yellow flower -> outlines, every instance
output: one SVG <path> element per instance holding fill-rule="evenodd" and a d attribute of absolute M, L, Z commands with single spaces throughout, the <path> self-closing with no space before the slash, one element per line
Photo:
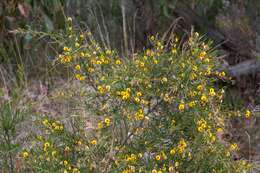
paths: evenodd
<path fill-rule="evenodd" d="M 75 173 L 79 173 L 81 172 L 77 169 L 79 168 L 73 168 L 72 172 Z"/>
<path fill-rule="evenodd" d="M 181 105 L 180 103 L 178 107 L 180 111 L 183 111 L 185 108 L 185 106 L 182 102 Z"/>
<path fill-rule="evenodd" d="M 79 140 L 77 141 L 76 142 L 77 145 L 81 145 L 83 143 Z"/>
<path fill-rule="evenodd" d="M 108 55 L 112 54 L 112 51 L 110 50 L 106 50 L 105 54 L 106 53 Z"/>
<path fill-rule="evenodd" d="M 106 85 L 105 87 L 106 91 L 110 91 L 110 87 L 111 89 L 110 85 Z"/>
<path fill-rule="evenodd" d="M 251 114 L 250 110 L 246 110 L 245 115 L 246 118 L 248 118 L 252 115 Z"/>
<path fill-rule="evenodd" d="M 230 145 L 230 150 L 232 151 L 236 151 L 238 148 L 237 144 L 235 143 L 234 143 Z"/>
<path fill-rule="evenodd" d="M 133 171 L 129 169 L 125 169 L 127 170 L 124 170 L 120 173 L 133 173 Z"/>
<path fill-rule="evenodd" d="M 66 146 L 65 149 L 65 151 L 70 151 L 70 147 Z"/>
<path fill-rule="evenodd" d="M 190 101 L 192 102 L 188 102 L 190 103 L 188 104 L 190 108 L 194 107 L 196 105 L 195 101 Z"/>
<path fill-rule="evenodd" d="M 210 139 L 212 143 L 216 141 L 216 137 L 215 136 L 211 134 L 210 137 Z"/>
<path fill-rule="evenodd" d="M 100 121 L 97 126 L 98 126 L 98 129 L 102 129 L 103 127 L 103 125 Z"/>
<path fill-rule="evenodd" d="M 138 104 L 140 101 L 141 100 L 137 97 L 135 97 L 134 99 Z"/>
<path fill-rule="evenodd" d="M 76 70 L 80 70 L 81 68 L 81 66 L 80 65 L 76 65 L 75 68 Z"/>
<path fill-rule="evenodd" d="M 205 58 L 204 62 L 209 63 L 210 61 L 210 59 L 209 58 Z"/>
<path fill-rule="evenodd" d="M 115 163 L 118 167 L 119 163 L 119 160 L 115 160 Z"/>
<path fill-rule="evenodd" d="M 177 53 L 177 49 L 175 48 L 174 48 L 171 50 L 172 54 L 176 54 Z"/>
<path fill-rule="evenodd" d="M 141 98 L 142 94 L 141 92 L 137 92 L 136 94 L 139 98 L 140 96 Z"/>
<path fill-rule="evenodd" d="M 192 69 L 195 71 L 199 70 L 198 69 L 198 68 L 195 64 Z"/>
<path fill-rule="evenodd" d="M 144 114 L 138 114 L 137 119 L 139 120 L 143 120 L 144 118 Z"/>
<path fill-rule="evenodd" d="M 104 88 L 102 86 L 98 86 L 97 88 L 99 93 L 102 94 L 106 93 L 105 92 Z"/>
<path fill-rule="evenodd" d="M 68 165 L 68 161 L 66 160 L 63 161 L 64 166 Z"/>
<path fill-rule="evenodd" d="M 200 119 L 197 123 L 197 127 L 199 132 L 201 132 L 205 131 L 207 127 L 207 123 L 204 119 Z"/>
<path fill-rule="evenodd" d="M 204 51 L 203 51 L 199 54 L 199 58 L 202 59 L 206 56 L 206 52 Z"/>
<path fill-rule="evenodd" d="M 156 169 L 154 169 L 153 168 L 152 173 L 158 173 Z"/>
<path fill-rule="evenodd" d="M 102 63 L 103 62 L 99 60 L 97 61 L 96 62 L 97 65 L 101 65 Z"/>
<path fill-rule="evenodd" d="M 80 80 L 81 76 L 81 74 L 76 74 L 75 77 L 76 79 Z"/>
<path fill-rule="evenodd" d="M 85 57 L 85 53 L 84 52 L 80 52 L 80 56 L 83 57 Z"/>
<path fill-rule="evenodd" d="M 214 88 L 210 88 L 210 94 L 209 92 L 210 96 L 215 96 L 216 94 Z"/>
<path fill-rule="evenodd" d="M 96 145 L 97 143 L 97 142 L 94 138 L 93 141 L 92 139 L 90 143 L 93 145 Z"/>
<path fill-rule="evenodd" d="M 154 64 L 158 64 L 158 60 L 154 59 L 153 62 Z"/>
<path fill-rule="evenodd" d="M 81 47 L 80 46 L 80 45 L 77 41 L 75 44 L 76 49 L 77 48 Z"/>
<path fill-rule="evenodd" d="M 197 88 L 197 90 L 202 91 L 203 88 L 202 85 L 198 85 Z"/>
<path fill-rule="evenodd" d="M 29 155 L 30 154 L 26 151 L 24 151 L 23 153 L 22 151 L 22 156 L 23 158 L 27 158 Z"/>
<path fill-rule="evenodd" d="M 57 154 L 57 151 L 52 151 L 52 153 L 51 153 L 53 157 Z"/>
<path fill-rule="evenodd" d="M 135 115 L 136 120 L 142 120 L 144 118 L 144 114 L 142 109 L 139 109 Z"/>
<path fill-rule="evenodd" d="M 174 167 L 172 166 L 170 166 L 168 170 L 169 170 L 170 173 L 174 172 Z"/>
<path fill-rule="evenodd" d="M 226 75 L 224 71 L 223 71 L 219 73 L 220 78 L 221 77 L 225 77 Z"/>
<path fill-rule="evenodd" d="M 171 125 L 174 126 L 176 125 L 176 121 L 173 119 L 172 118 Z"/>
<path fill-rule="evenodd" d="M 169 80 L 165 77 L 163 77 L 162 80 L 162 82 L 166 82 L 165 83 Z"/>
<path fill-rule="evenodd" d="M 153 55 L 152 54 L 152 51 L 149 49 L 146 50 L 146 55 L 149 56 Z"/>
<path fill-rule="evenodd" d="M 83 39 L 84 37 L 84 35 L 82 34 L 80 34 L 80 38 Z"/>
<path fill-rule="evenodd" d="M 185 68 L 185 64 L 183 63 L 181 63 L 181 67 L 184 68 Z"/>
<path fill-rule="evenodd" d="M 50 146 L 50 143 L 49 142 L 45 142 L 44 144 L 44 148 L 45 146 L 46 148 Z"/>
<path fill-rule="evenodd" d="M 124 91 L 122 91 L 118 94 L 121 95 L 122 99 L 125 100 L 129 99 L 130 95 L 130 93 L 131 89 L 129 88 L 128 88 Z"/>
<path fill-rule="evenodd" d="M 79 80 L 81 81 L 85 80 L 85 76 L 80 76 Z"/>
<path fill-rule="evenodd" d="M 187 144 L 184 139 L 181 139 L 178 144 L 177 146 L 178 148 L 179 153 L 183 153 L 187 146 Z"/>
<path fill-rule="evenodd" d="M 60 59 L 61 63 L 67 63 L 71 62 L 72 58 L 71 56 L 62 56 Z"/>
<path fill-rule="evenodd" d="M 71 19 L 73 18 L 69 17 L 66 19 L 71 22 L 73 20 Z"/>
<path fill-rule="evenodd" d="M 221 128 L 217 128 L 217 132 L 220 133 L 224 132 L 223 131 L 223 129 Z"/>
<path fill-rule="evenodd" d="M 175 40 L 176 44 L 179 40 L 179 39 L 176 35 Z"/>
<path fill-rule="evenodd" d="M 174 148 L 173 147 L 170 151 L 170 154 L 173 155 L 176 153 L 176 149 Z"/>
<path fill-rule="evenodd" d="M 145 66 L 144 62 L 140 62 L 139 65 L 140 67 L 144 67 Z"/>
<path fill-rule="evenodd" d="M 230 156 L 230 152 L 228 151 L 225 153 L 228 158 Z"/>
<path fill-rule="evenodd" d="M 116 65 L 120 65 L 121 64 L 121 60 L 117 59 L 115 62 Z"/>
<path fill-rule="evenodd" d="M 94 68 L 89 68 L 86 70 L 90 73 L 94 72 Z"/>
<path fill-rule="evenodd" d="M 155 159 L 158 161 L 161 160 L 161 156 L 160 155 L 156 155 Z"/>
<path fill-rule="evenodd" d="M 55 130 L 59 130 L 59 126 L 55 126 L 54 129 Z"/>
<path fill-rule="evenodd" d="M 207 102 L 208 100 L 206 96 L 204 95 L 201 96 L 201 101 L 203 102 Z"/>
<path fill-rule="evenodd" d="M 71 48 L 65 46 L 63 49 L 65 52 L 70 52 L 71 50 Z"/>
<path fill-rule="evenodd" d="M 109 126 L 111 122 L 112 121 L 108 118 L 105 118 L 104 122 L 105 122 L 107 126 Z"/>
<path fill-rule="evenodd" d="M 41 122 L 46 126 L 47 126 L 49 122 L 48 119 L 45 119 Z"/>
<path fill-rule="evenodd" d="M 163 98 L 163 100 L 167 102 L 171 102 L 172 101 L 172 97 L 168 96 L 170 95 L 166 93 Z"/>

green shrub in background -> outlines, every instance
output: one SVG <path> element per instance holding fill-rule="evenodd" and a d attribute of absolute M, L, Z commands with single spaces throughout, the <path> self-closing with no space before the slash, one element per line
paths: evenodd
<path fill-rule="evenodd" d="M 216 39 L 216 42 L 222 41 L 226 38 L 234 41 L 238 47 L 237 51 L 255 42 L 257 34 L 257 12 L 259 8 L 259 4 L 256 0 L 248 1 L 204 0 L 175 0 L 171 1 L 161 0 L 148 0 L 144 1 L 132 0 L 127 1 L 111 0 L 107 1 L 101 0 L 52 0 L 15 0 L 11 1 L 7 0 L 0 1 L 0 17 L 1 21 L 0 32 L 0 36 L 3 41 L 0 44 L 0 62 L 15 76 L 17 72 L 17 66 L 22 67 L 26 73 L 26 76 L 35 77 L 51 76 L 54 73 L 49 73 L 50 61 L 48 60 L 53 60 L 53 56 L 56 45 L 49 42 L 48 38 L 34 40 L 32 35 L 28 33 L 22 37 L 15 35 L 15 30 L 19 28 L 27 28 L 40 31 L 51 32 L 64 29 L 64 14 L 68 14 L 82 21 L 74 24 L 88 26 L 97 40 L 102 42 L 102 44 L 113 49 L 117 49 L 120 54 L 126 54 L 127 51 L 132 52 L 150 46 L 147 43 L 147 36 L 156 33 L 163 33 L 172 23 L 177 18 L 181 16 L 185 18 L 185 22 L 180 24 L 180 34 L 184 32 L 194 25 L 196 29 L 211 36 L 213 31 L 209 28 L 215 28 L 226 36 Z M 239 15 L 240 20 L 234 20 Z M 126 10 L 123 12 L 122 5 Z M 123 19 L 123 13 L 126 18 Z M 125 21 L 125 26 L 122 25 Z"/>
<path fill-rule="evenodd" d="M 237 144 L 224 142 L 220 137 L 225 129 L 225 122 L 233 113 L 226 109 L 222 102 L 225 90 L 213 87 L 214 76 L 225 77 L 225 72 L 216 71 L 217 64 L 214 51 L 210 48 L 210 43 L 206 42 L 198 33 L 191 33 L 190 38 L 181 46 L 177 37 L 170 37 L 168 41 L 162 41 L 153 35 L 149 39 L 153 47 L 130 57 L 120 57 L 116 51 L 100 46 L 89 31 L 83 32 L 72 28 L 72 19 L 68 18 L 66 33 L 62 33 L 63 39 L 59 43 L 63 50 L 57 58 L 58 62 L 71 69 L 74 73 L 75 79 L 80 81 L 87 91 L 81 95 L 85 100 L 86 107 L 89 117 L 71 117 L 71 123 L 47 117 L 38 120 L 42 134 L 36 134 L 35 138 L 36 142 L 34 147 L 30 150 L 25 150 L 20 154 L 23 159 L 24 169 L 35 172 L 120 172 L 124 173 L 143 172 L 161 173 L 166 172 L 244 172 L 253 165 L 244 160 L 233 161 L 232 155 L 238 148 Z M 245 115 L 249 117 L 251 112 L 247 111 Z M 89 124 L 87 130 L 85 124 Z"/>

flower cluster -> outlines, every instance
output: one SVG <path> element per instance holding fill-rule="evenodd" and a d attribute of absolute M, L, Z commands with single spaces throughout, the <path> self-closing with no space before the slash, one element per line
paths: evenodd
<path fill-rule="evenodd" d="M 224 121 L 229 117 L 222 100 L 224 93 L 222 89 L 216 89 L 213 84 L 212 73 L 225 78 L 225 72 L 215 72 L 216 67 L 215 52 L 210 49 L 210 45 L 197 33 L 192 33 L 188 41 L 183 44 L 179 44 L 179 39 L 175 36 L 163 41 L 154 36 L 150 37 L 151 48 L 133 55 L 132 58 L 123 58 L 117 52 L 101 46 L 96 42 L 90 32 L 81 33 L 73 29 L 71 25 L 71 20 L 67 20 L 69 24 L 67 30 L 66 41 L 62 43 L 63 51 L 58 57 L 59 62 L 71 68 L 74 73 L 74 77 L 90 90 L 83 96 L 86 100 L 85 105 L 95 127 L 91 130 L 81 130 L 79 122 L 78 127 L 67 129 L 57 121 L 44 120 L 44 128 L 50 130 L 42 140 L 44 146 L 43 150 L 24 156 L 29 161 L 30 160 L 35 169 L 44 167 L 50 171 L 79 172 L 120 172 L 124 173 L 143 172 L 161 173 L 166 172 L 221 172 L 243 172 L 250 164 L 240 164 L 241 161 L 233 161 L 232 156 L 225 154 L 231 150 L 235 151 L 238 147 L 233 144 L 229 146 L 216 139 L 217 134 L 224 129 Z M 50 167 L 45 161 L 48 158 L 53 163 Z M 55 152 L 55 159 L 47 153 Z M 250 112 L 246 112 L 246 117 L 250 117 Z M 83 121 L 90 121 L 88 118 Z"/>

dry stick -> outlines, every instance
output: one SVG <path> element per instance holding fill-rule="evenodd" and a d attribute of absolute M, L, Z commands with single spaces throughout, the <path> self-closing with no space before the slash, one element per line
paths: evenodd
<path fill-rule="evenodd" d="M 248 138 L 249 146 L 249 164 L 251 161 L 251 138 L 247 131 L 245 131 L 246 134 Z"/>
<path fill-rule="evenodd" d="M 111 46 L 109 34 L 106 23 L 105 22 L 104 15 L 101 7 L 100 6 L 99 2 L 98 4 L 98 8 L 99 8 L 102 21 L 102 24 L 105 31 L 105 35 L 107 44 L 107 46 L 111 51 Z"/>
<path fill-rule="evenodd" d="M 260 61 L 254 60 L 249 60 L 245 61 L 230 67 L 227 69 L 228 73 L 233 77 L 238 77 L 238 76 L 250 74 L 260 72 Z"/>
<path fill-rule="evenodd" d="M 138 10 L 137 10 L 134 15 L 133 20 L 133 33 L 131 42 L 132 52 L 132 58 L 134 58 L 135 48 L 135 42 L 136 28 L 136 19 Z"/>
<path fill-rule="evenodd" d="M 106 44 L 102 31 L 99 23 L 98 20 L 96 13 L 95 14 L 94 10 L 92 10 L 94 11 L 90 10 L 92 13 L 93 17 L 94 16 L 98 29 L 99 34 L 104 47 L 107 47 Z"/>
<path fill-rule="evenodd" d="M 128 55 L 128 51 L 129 49 L 128 44 L 128 40 L 127 29 L 126 18 L 125 7 L 127 2 L 125 1 L 127 0 L 121 0 L 121 9 L 123 21 L 123 37 L 124 43 L 125 53 L 127 57 Z"/>
<path fill-rule="evenodd" d="M 175 30 L 177 24 L 180 20 L 184 20 L 183 19 L 182 17 L 179 17 L 175 20 L 174 20 L 170 26 L 164 34 L 161 40 L 163 42 L 164 42 L 167 36 L 170 32 Z M 168 44 L 167 42 L 167 44 L 166 47 Z"/>

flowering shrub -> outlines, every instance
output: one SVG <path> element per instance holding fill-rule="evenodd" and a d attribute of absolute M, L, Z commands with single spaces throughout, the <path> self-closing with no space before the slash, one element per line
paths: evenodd
<path fill-rule="evenodd" d="M 228 117 L 229 113 L 222 104 L 224 90 L 214 88 L 213 84 L 214 80 L 213 76 L 225 77 L 225 72 L 215 72 L 216 64 L 214 53 L 209 46 L 197 33 L 193 33 L 186 43 L 180 45 L 177 37 L 170 39 L 168 45 L 153 36 L 149 38 L 154 47 L 127 58 L 120 57 L 115 51 L 103 48 L 96 42 L 90 32 L 81 33 L 73 29 L 69 17 L 68 22 L 67 34 L 64 34 L 63 51 L 58 57 L 58 61 L 72 69 L 76 80 L 82 81 L 89 91 L 83 95 L 86 101 L 86 109 L 95 120 L 92 130 L 86 130 L 79 124 L 74 127 L 66 127 L 66 123 L 47 118 L 39 122 L 45 133 L 36 137 L 37 142 L 31 151 L 23 151 L 22 155 L 29 168 L 37 172 L 120 172 L 124 173 L 143 172 L 161 173 L 166 172 L 241 172 L 249 168 L 249 164 L 242 160 L 233 161 L 232 154 L 238 148 L 236 144 L 221 141 L 218 137 L 225 129 L 225 121 Z M 77 117 L 78 122 L 85 120 Z"/>

